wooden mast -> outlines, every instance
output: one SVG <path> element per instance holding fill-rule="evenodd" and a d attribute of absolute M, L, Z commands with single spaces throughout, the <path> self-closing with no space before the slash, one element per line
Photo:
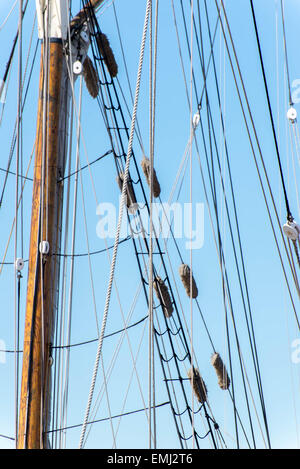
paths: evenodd
<path fill-rule="evenodd" d="M 17 443 L 18 449 L 37 449 L 47 447 L 47 440 L 44 436 L 49 424 L 50 388 L 50 359 L 55 313 L 57 306 L 59 275 L 59 256 L 54 255 L 60 252 L 62 225 L 63 183 L 59 181 L 64 173 L 67 149 L 68 112 L 71 93 L 66 59 L 63 44 L 67 40 L 68 28 L 68 0 L 36 0 L 39 31 L 39 37 L 43 39 L 41 51 L 41 60 L 35 156 L 29 260 L 23 356 L 22 379 L 20 401 L 19 424 Z M 70 25 L 79 28 L 86 20 L 86 14 L 83 8 L 75 18 L 79 18 L 79 22 Z M 85 3 L 94 9 L 105 0 L 92 0 Z"/>
<path fill-rule="evenodd" d="M 47 427 L 49 402 L 48 393 L 50 379 L 49 364 L 51 338 L 53 330 L 54 313 L 57 307 L 57 295 L 59 271 L 59 257 L 52 254 L 60 252 L 63 184 L 58 182 L 64 171 L 66 151 L 66 138 L 68 126 L 68 106 L 69 96 L 66 60 L 64 56 L 62 38 L 62 25 L 67 13 L 67 2 L 63 0 L 52 0 L 48 1 L 49 27 L 45 27 L 45 10 L 43 13 L 44 2 L 40 0 L 40 4 L 37 8 L 41 19 L 39 23 L 39 32 L 44 40 L 42 44 L 36 141 L 30 241 L 26 310 L 23 355 L 22 380 L 20 402 L 19 427 L 17 447 L 32 449 L 42 448 L 46 446 L 43 435 Z M 58 18 L 53 14 L 58 7 Z"/>

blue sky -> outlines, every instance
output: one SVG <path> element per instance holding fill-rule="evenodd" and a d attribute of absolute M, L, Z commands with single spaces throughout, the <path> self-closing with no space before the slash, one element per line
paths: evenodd
<path fill-rule="evenodd" d="M 276 448 L 298 448 L 300 365 L 291 361 L 292 343 L 299 335 L 266 210 L 222 36 L 218 28 L 215 47 L 215 55 L 225 122 L 226 134 L 251 303 L 272 445 Z M 159 16 L 155 165 L 162 189 L 162 200 L 167 202 L 189 137 L 190 121 L 170 0 L 160 0 Z M 286 113 L 288 105 L 280 8 L 280 2 L 273 0 L 256 0 L 254 4 L 287 189 L 293 215 L 299 220 L 296 189 L 299 185 L 299 171 L 295 143 L 291 144 Z M 226 8 L 249 100 L 277 207 L 283 224 L 286 218 L 283 196 L 252 21 L 249 0 L 225 0 Z M 204 246 L 192 252 L 193 270 L 199 288 L 199 301 L 215 345 L 229 367 L 226 340 L 221 276 L 195 146 L 192 147 L 192 172 L 188 165 L 179 200 L 182 204 L 190 202 L 190 177 L 192 181 L 192 201 L 204 204 Z M 115 168 L 111 158 L 107 157 L 91 167 L 96 197 L 88 170 L 83 171 L 78 197 L 78 209 L 75 252 L 84 254 L 87 250 L 82 198 L 83 192 L 90 252 L 105 249 L 105 243 L 97 237 L 97 204 L 107 202 L 118 204 L 119 190 L 115 181 Z M 235 447 L 232 407 L 228 394 L 219 389 L 210 361 L 212 350 L 202 323 L 193 305 L 193 344 L 200 369 L 209 391 L 209 402 L 229 447 Z M 142 343 L 137 363 L 147 404 L 148 330 L 145 322 L 128 332 L 130 347 L 125 336 L 109 386 L 111 414 L 119 414 L 132 370 L 131 350 L 134 356 Z M 71 344 L 95 338 L 97 334 L 88 258 L 75 259 L 73 308 Z M 255 403 L 259 405 L 242 306 L 219 175 L 216 167 L 216 186 L 222 236 L 240 342 Z M 76 425 L 82 421 L 86 405 L 96 350 L 96 343 L 71 350 L 68 425 Z M 135 84 L 146 2 L 139 0 L 127 2 L 115 0 L 115 4 L 132 88 Z M 80 157 L 83 166 L 111 148 L 97 104 L 83 87 L 82 136 Z M 129 313 L 140 279 L 133 250 L 129 241 L 119 247 L 116 275 L 116 283 L 125 317 Z M 14 355 L 7 353 L 5 363 L 0 363 L 1 387 L 0 434 L 14 436 Z M 0 274 L 0 289 L 3 307 L 1 317 L 1 339 L 9 350 L 14 348 L 14 268 L 6 264 Z M 17 91 L 17 54 L 14 60 L 0 131 L 2 150 L 1 167 L 6 168 L 16 115 Z M 288 55 L 291 83 L 300 78 L 300 68 L 298 55 L 300 7 L 295 0 L 285 0 L 285 13 Z M 24 169 L 28 163 L 34 142 L 39 64 L 39 57 L 35 65 L 28 101 L 23 115 L 23 145 Z M 97 320 L 101 324 L 110 265 L 106 252 L 91 257 Z M 108 6 L 99 16 L 100 27 L 108 36 L 119 66 L 118 79 L 132 109 L 112 5 Z M 147 425 L 145 414 L 123 418 L 117 442 L 122 446 L 141 447 L 147 445 Z M 14 216 L 15 198 L 15 178 L 10 175 L 1 209 L 0 258 L 2 259 Z M 149 155 L 149 62 L 147 45 L 138 113 L 145 151 Z M 232 213 L 228 170 L 225 164 L 225 156 L 213 74 L 211 70 L 207 81 L 226 191 Z M 180 260 L 171 239 L 168 243 L 168 268 L 173 281 L 173 269 L 183 313 L 190 326 L 190 303 L 177 276 Z M 18 11 L 17 7 L 0 33 L 2 40 L 0 54 L 0 78 L 4 71 L 17 26 Z M 158 435 L 162 437 L 161 447 L 178 447 L 169 409 L 165 407 L 158 410 Z M 86 447 L 111 447 L 111 425 L 107 422 L 94 425 Z M 247 418 L 232 327 L 230 323 L 237 405 L 246 423 Z M 28 180 L 24 193 L 24 258 L 27 259 L 32 183 Z M 118 298 L 114 287 L 106 332 L 115 331 L 123 327 Z M 174 0 L 187 78 L 190 72 L 179 0 Z M 23 65 L 24 69 L 33 21 L 34 5 L 30 6 L 24 22 Z M 125 407 L 126 411 L 144 407 L 135 377 Z M 130 322 L 134 323 L 148 314 L 144 298 L 140 294 Z M 109 363 L 119 336 L 105 341 L 103 353 L 105 368 Z M 158 362 L 157 369 L 157 403 L 167 400 Z M 202 90 L 203 82 L 194 40 L 194 65 L 198 88 Z M 23 272 L 21 295 L 22 305 L 21 324 L 22 330 L 26 291 L 27 263 Z M 80 428 L 67 432 L 67 446 L 78 446 Z M 0 26 L 8 13 L 11 2 L 2 0 L 0 6 Z M 203 31 L 206 62 L 210 51 L 205 18 L 203 14 Z M 178 241 L 185 262 L 190 263 L 190 252 L 185 249 L 186 238 Z M 204 149 L 199 128 L 196 132 L 202 164 L 205 168 Z M 97 415 L 100 419 L 109 415 L 105 396 Z M 215 2 L 208 2 L 212 29 L 216 20 Z M 14 233 L 6 256 L 6 263 L 14 259 Z M 142 158 L 142 152 L 135 137 L 134 149 L 138 163 Z M 70 214 L 72 218 L 74 179 L 70 180 Z M 253 409 L 253 419 L 260 447 L 264 447 Z M 293 297 L 299 310 L 299 301 L 289 274 Z M 0 447 L 12 447 L 12 443 L 1 437 Z M 21 235 L 18 231 L 18 257 L 21 257 Z M 73 144 L 71 169 L 75 167 L 75 144 Z M 33 49 L 37 38 L 36 24 L 33 35 Z M 1 191 L 5 175 L 0 172 Z M 15 170 L 15 154 L 10 169 Z M 73 2 L 73 14 L 79 2 Z M 125 111 L 128 127 L 131 119 Z M 66 252 L 71 250 L 70 236 Z M 99 369 L 99 387 L 103 375 Z M 299 104 L 295 103 L 296 110 L 300 112 Z M 204 105 L 203 120 L 207 116 Z M 208 183 L 207 169 L 204 180 Z"/>

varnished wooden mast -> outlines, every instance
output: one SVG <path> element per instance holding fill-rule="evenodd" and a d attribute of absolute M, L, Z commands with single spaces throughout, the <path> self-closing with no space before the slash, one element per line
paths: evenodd
<path fill-rule="evenodd" d="M 45 436 L 48 421 L 50 373 L 49 368 L 50 347 L 54 324 L 54 317 L 57 306 L 57 296 L 59 272 L 59 257 L 54 254 L 60 253 L 63 184 L 58 182 L 64 173 L 68 119 L 68 107 L 69 95 L 66 60 L 64 56 L 62 39 L 58 37 L 49 37 L 48 46 L 48 71 L 46 77 L 44 63 L 44 44 L 42 44 L 36 141 L 35 161 L 32 206 L 30 244 L 23 358 L 22 379 L 20 401 L 19 426 L 17 448 L 35 449 L 47 447 Z M 44 241 L 49 242 L 49 254 L 42 254 L 39 244 Z"/>
<path fill-rule="evenodd" d="M 62 115 L 66 108 L 62 104 L 61 88 L 63 73 L 63 57 L 62 42 L 50 42 L 49 67 L 49 85 L 47 94 L 44 98 L 43 53 L 41 60 L 41 72 L 37 129 L 35 164 L 32 207 L 30 247 L 25 326 L 23 354 L 23 366 L 20 405 L 18 448 L 42 448 L 45 444 L 43 440 L 44 425 L 48 407 L 48 365 L 54 313 L 57 301 L 57 285 L 59 269 L 58 257 L 52 254 L 60 252 L 62 196 L 62 184 L 58 183 L 64 164 L 64 149 L 60 143 L 60 131 L 67 130 L 60 127 L 66 125 L 65 120 Z M 48 254 L 42 255 L 39 249 L 41 241 L 48 241 L 50 249 Z M 47 155 L 44 161 L 45 175 L 42 186 L 42 160 Z M 45 122 L 43 122 L 44 106 L 48 103 Z M 43 134 L 47 145 L 43 145 Z M 46 127 L 46 135 L 43 131 Z"/>
<path fill-rule="evenodd" d="M 51 374 L 49 361 L 50 357 L 55 315 L 57 308 L 59 277 L 59 258 L 61 239 L 62 223 L 63 183 L 59 182 L 64 174 L 67 150 L 68 112 L 71 93 L 63 40 L 69 45 L 67 38 L 69 9 L 67 0 L 38 0 L 37 5 L 39 28 L 39 37 L 45 39 L 42 45 L 35 157 L 29 261 L 23 356 L 22 380 L 20 400 L 19 427 L 17 445 L 19 449 L 37 449 L 47 447 L 47 431 L 49 423 L 50 393 L 50 384 Z M 83 9 L 76 17 L 80 19 L 76 26 L 78 31 L 86 20 L 86 14 Z M 93 8 L 99 6 L 104 0 L 93 0 L 86 3 Z M 49 252 L 44 254 L 40 247 L 45 240 L 49 246 Z M 81 40 L 79 34 L 75 49 L 77 52 Z M 45 21 L 45 12 L 48 8 L 49 24 Z M 87 43 L 82 50 L 82 60 L 86 53 Z M 45 37 L 48 45 L 48 53 L 46 54 Z M 47 56 L 47 67 L 44 65 Z"/>

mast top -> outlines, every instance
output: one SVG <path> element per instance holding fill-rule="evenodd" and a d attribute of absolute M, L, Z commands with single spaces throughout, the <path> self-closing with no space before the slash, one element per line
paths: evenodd
<path fill-rule="evenodd" d="M 36 0 L 36 5 L 38 24 L 38 33 L 39 39 L 44 39 L 44 37 L 60 39 L 66 40 L 67 36 L 69 20 L 68 0 Z"/>

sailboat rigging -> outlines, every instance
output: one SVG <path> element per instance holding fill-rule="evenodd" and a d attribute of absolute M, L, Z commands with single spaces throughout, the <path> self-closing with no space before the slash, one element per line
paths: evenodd
<path fill-rule="evenodd" d="M 10 417 L 0 437 L 20 449 L 83 447 L 122 448 L 273 448 L 287 443 L 278 441 L 274 405 L 282 394 L 282 412 L 296 417 L 290 435 L 292 446 L 299 445 L 297 388 L 298 368 L 300 235 L 299 181 L 300 147 L 296 102 L 290 74 L 295 73 L 287 33 L 292 11 L 300 12 L 288 2 L 274 0 L 269 18 L 256 2 L 243 0 L 245 10 L 236 12 L 234 0 L 169 0 L 134 0 L 126 6 L 115 0 L 37 0 L 35 6 L 20 0 L 5 13 L 2 35 L 14 17 L 18 16 L 18 30 L 11 33 L 12 43 L 1 83 L 1 135 L 12 135 L 6 167 L 1 168 L 0 204 L 5 227 L 1 239 L 0 280 L 9 297 L 14 294 L 14 317 L 3 319 L 5 340 L 0 341 L 5 356 L 3 374 L 14 356 L 14 418 Z M 287 378 L 281 308 L 286 311 L 289 371 L 293 381 L 287 391 L 281 383 Z M 18 93 L 15 127 L 7 124 L 9 120 L 14 66 Z M 274 56 L 270 60 L 264 48 L 269 37 L 276 38 L 276 47 L 268 45 Z M 5 344 L 14 329 L 14 348 Z M 34 106 L 37 110 L 35 135 L 32 115 Z M 15 198 L 13 220 L 8 204 Z M 270 63 L 276 67 L 276 77 L 270 75 Z M 24 28 L 33 27 L 31 36 L 24 35 Z M 40 49 L 39 83 L 36 59 Z M 268 21 L 264 36 L 260 20 Z"/>

